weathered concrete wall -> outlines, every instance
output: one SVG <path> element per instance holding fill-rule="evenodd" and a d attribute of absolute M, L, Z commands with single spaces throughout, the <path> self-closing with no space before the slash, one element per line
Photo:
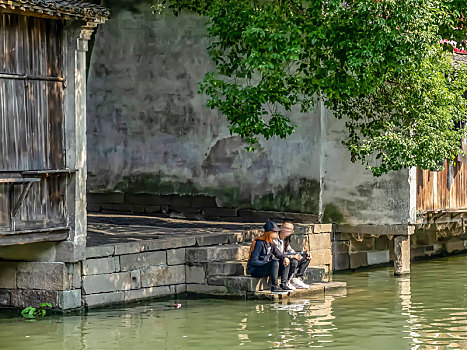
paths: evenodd
<path fill-rule="evenodd" d="M 323 132 L 321 150 L 323 171 L 322 176 L 322 221 L 327 222 L 357 224 L 405 224 L 409 222 L 410 216 L 410 194 L 409 171 L 405 170 L 393 173 L 376 178 L 360 162 L 352 163 L 348 152 L 342 142 L 346 138 L 345 121 L 336 119 L 329 111 L 324 111 L 322 118 Z"/>
<path fill-rule="evenodd" d="M 164 17 L 153 15 L 148 5 L 133 1 L 134 9 L 113 8 L 112 19 L 98 30 L 93 50 L 88 81 L 88 188 L 90 192 L 109 192 L 175 194 L 204 194 L 215 196 L 219 206 L 317 213 L 319 189 L 319 110 L 306 114 L 294 113 L 293 120 L 299 126 L 297 132 L 286 140 L 261 141 L 259 150 L 253 153 L 246 152 L 244 143 L 237 137 L 229 135 L 226 118 L 205 107 L 205 97 L 198 94 L 198 84 L 212 67 L 206 52 L 208 41 L 205 36 L 204 20 L 196 16 Z"/>

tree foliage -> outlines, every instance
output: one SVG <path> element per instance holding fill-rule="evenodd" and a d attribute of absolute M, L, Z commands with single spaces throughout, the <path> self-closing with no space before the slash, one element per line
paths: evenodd
<path fill-rule="evenodd" d="M 466 100 L 462 97 L 467 89 L 467 69 L 463 66 L 454 67 L 452 59 L 452 46 L 448 43 L 441 44 L 443 39 L 463 45 L 467 33 L 462 14 L 467 6 L 464 0 L 267 0 L 260 1 L 239 0 L 160 0 L 154 4 L 155 11 L 169 9 L 177 15 L 182 11 L 192 11 L 207 18 L 207 31 L 211 39 L 209 52 L 217 71 L 206 74 L 200 90 L 208 96 L 208 106 L 219 110 L 229 119 L 231 132 L 240 135 L 254 148 L 262 135 L 267 139 L 276 136 L 284 138 L 294 132 L 292 107 L 299 106 L 303 112 L 308 112 L 320 98 L 337 118 L 344 118 L 349 136 L 343 141 L 349 151 L 352 161 L 360 160 L 377 176 L 390 171 L 415 166 L 425 169 L 439 169 L 446 159 L 454 161 L 460 150 L 460 141 L 465 135 Z"/>

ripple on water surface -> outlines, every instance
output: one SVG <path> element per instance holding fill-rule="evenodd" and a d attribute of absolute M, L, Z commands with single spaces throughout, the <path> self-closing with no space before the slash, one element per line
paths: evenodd
<path fill-rule="evenodd" d="M 296 349 L 320 348 L 351 349 L 467 349 L 467 255 L 427 261 L 412 264 L 412 274 L 408 277 L 394 278 L 392 267 L 337 274 L 334 279 L 348 282 L 347 291 L 308 299 L 277 303 L 256 301 L 202 299 L 198 300 L 181 300 L 182 308 L 176 309 L 172 307 L 173 301 L 161 301 L 122 308 L 109 308 L 65 316 L 50 316 L 35 322 L 26 322 L 13 313 L 3 313 L 0 322 L 0 350 L 110 349 L 138 350 L 143 349 Z"/>

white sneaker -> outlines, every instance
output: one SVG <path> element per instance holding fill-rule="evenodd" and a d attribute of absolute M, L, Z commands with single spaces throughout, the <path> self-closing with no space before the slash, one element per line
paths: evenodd
<path fill-rule="evenodd" d="M 301 278 L 295 277 L 297 278 L 293 278 L 291 282 L 292 282 L 293 286 L 294 286 L 298 289 L 308 289 L 310 286 L 302 281 Z"/>
<path fill-rule="evenodd" d="M 287 287 L 293 290 L 296 290 L 297 289 L 289 280 L 286 284 Z"/>

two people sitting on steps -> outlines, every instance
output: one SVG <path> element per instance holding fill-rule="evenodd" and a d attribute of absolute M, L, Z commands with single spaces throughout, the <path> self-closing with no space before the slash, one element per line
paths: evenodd
<path fill-rule="evenodd" d="M 271 283 L 271 292 L 277 294 L 286 294 L 298 288 L 305 289 L 309 287 L 301 279 L 309 263 L 309 253 L 300 254 L 295 252 L 290 246 L 290 237 L 294 231 L 292 222 L 285 222 L 281 230 L 273 221 L 268 221 L 264 226 L 264 234 L 258 237 L 252 244 L 250 248 L 250 253 L 247 265 L 247 273 L 254 277 L 270 277 Z M 278 280 L 280 276 L 281 282 L 280 286 Z"/>

